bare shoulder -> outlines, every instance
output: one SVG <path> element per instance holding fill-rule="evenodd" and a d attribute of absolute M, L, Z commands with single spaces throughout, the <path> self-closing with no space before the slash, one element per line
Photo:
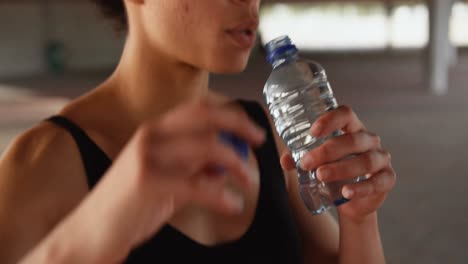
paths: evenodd
<path fill-rule="evenodd" d="M 27 180 L 37 180 L 52 177 L 54 177 L 53 172 L 60 171 L 68 171 L 72 169 L 77 169 L 77 162 L 79 159 L 79 152 L 73 139 L 68 132 L 52 123 L 48 122 L 43 122 L 19 135 L 13 140 L 0 159 L 0 180 L 6 177 L 13 178 L 33 177 Z M 15 172 L 34 172 L 35 176 L 23 174 L 14 175 L 4 175 L 4 171 Z M 36 177 L 40 175 L 43 177 Z"/>
<path fill-rule="evenodd" d="M 0 159 L 0 244 L 9 246 L 0 247 L 0 262 L 8 264 L 8 260 L 19 256 L 45 236 L 62 218 L 80 202 L 87 192 L 86 178 L 77 146 L 68 132 L 51 123 L 43 122 L 17 137 L 10 145 Z"/>

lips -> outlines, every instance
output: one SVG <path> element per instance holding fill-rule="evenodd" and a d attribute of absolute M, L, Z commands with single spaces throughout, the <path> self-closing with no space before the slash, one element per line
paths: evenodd
<path fill-rule="evenodd" d="M 234 43 L 237 46 L 243 49 L 248 49 L 252 48 L 255 44 L 256 37 L 256 33 L 258 26 L 258 20 L 251 20 L 244 23 L 237 25 L 237 26 L 227 30 L 225 31 Z"/>

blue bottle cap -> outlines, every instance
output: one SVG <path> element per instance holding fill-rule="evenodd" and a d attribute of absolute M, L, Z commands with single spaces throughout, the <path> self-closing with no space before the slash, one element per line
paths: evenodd
<path fill-rule="evenodd" d="M 220 135 L 220 139 L 225 143 L 233 147 L 240 157 L 245 161 L 247 161 L 248 155 L 249 150 L 248 145 L 245 141 L 234 135 L 226 132 L 221 132 Z"/>
<path fill-rule="evenodd" d="M 220 132 L 219 137 L 221 141 L 230 146 L 234 149 L 241 158 L 243 160 L 247 163 L 248 158 L 249 148 L 248 144 L 245 141 L 230 133 L 224 132 Z M 220 174 L 224 174 L 225 170 L 225 168 L 221 166 L 217 166 L 216 171 Z"/>
<path fill-rule="evenodd" d="M 298 51 L 297 47 L 293 44 L 292 43 L 291 39 L 287 36 L 281 36 L 269 42 L 265 45 L 265 48 L 267 52 L 267 62 L 273 65 L 276 60 L 281 57 L 288 55 L 296 54 Z"/>

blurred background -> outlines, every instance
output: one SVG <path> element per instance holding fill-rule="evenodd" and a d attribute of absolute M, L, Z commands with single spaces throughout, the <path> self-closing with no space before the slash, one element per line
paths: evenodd
<path fill-rule="evenodd" d="M 380 212 L 380 222 L 388 263 L 467 263 L 468 253 L 464 246 L 468 244 L 467 215 L 468 203 L 465 199 L 468 169 L 468 98 L 468 1 L 440 0 L 400 0 L 334 1 L 314 0 L 292 1 L 263 1 L 259 44 L 288 33 L 306 56 L 321 63 L 327 71 L 333 88 L 340 103 L 352 106 L 370 130 L 382 136 L 384 145 L 393 153 L 393 163 L 399 178 L 397 186 Z M 91 89 L 109 75 L 118 61 L 125 39 L 125 33 L 116 33 L 111 22 L 103 19 L 90 1 L 40 0 L 0 0 L 0 153 L 4 151 L 15 136 L 59 110 L 68 101 Z M 232 96 L 262 101 L 262 88 L 270 71 L 260 45 L 253 52 L 249 66 L 243 74 L 232 76 L 212 76 L 212 88 Z"/>

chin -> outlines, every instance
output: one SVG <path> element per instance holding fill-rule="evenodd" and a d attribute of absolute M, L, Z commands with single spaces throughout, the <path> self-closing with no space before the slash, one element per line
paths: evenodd
<path fill-rule="evenodd" d="M 208 70 L 213 73 L 218 74 L 237 74 L 242 72 L 246 69 L 248 61 L 248 57 L 246 58 L 234 58 L 230 60 L 226 59 L 222 61 L 218 61 L 209 65 L 212 67 L 208 67 Z"/>

